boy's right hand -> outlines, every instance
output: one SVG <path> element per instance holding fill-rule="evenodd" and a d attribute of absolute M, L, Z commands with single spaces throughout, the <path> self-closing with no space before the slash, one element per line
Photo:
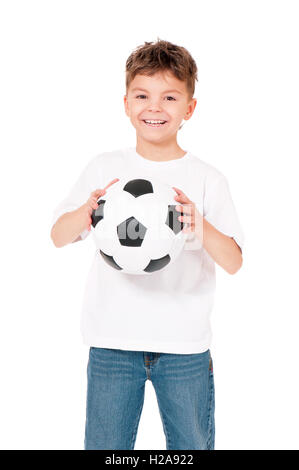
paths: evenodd
<path fill-rule="evenodd" d="M 83 230 L 87 229 L 89 232 L 91 229 L 91 225 L 92 221 L 91 217 L 93 210 L 96 210 L 98 206 L 97 201 L 98 199 L 106 193 L 106 189 L 119 180 L 118 178 L 117 178 L 113 180 L 107 185 L 106 185 L 104 189 L 98 189 L 94 191 L 91 193 L 89 198 L 86 203 L 81 206 L 78 210 L 79 214 L 80 214 L 80 218 L 82 218 Z"/>

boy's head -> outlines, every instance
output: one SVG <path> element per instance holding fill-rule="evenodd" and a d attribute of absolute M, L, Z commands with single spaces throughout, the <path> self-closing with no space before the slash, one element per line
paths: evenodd
<path fill-rule="evenodd" d="M 126 62 L 126 94 L 124 98 L 125 110 L 137 132 L 138 137 L 155 143 L 170 141 L 176 138 L 177 131 L 180 129 L 182 120 L 188 120 L 193 114 L 197 101 L 193 96 L 195 88 L 195 80 L 197 80 L 197 67 L 195 62 L 188 51 L 183 47 L 158 39 L 156 43 L 147 42 L 143 45 L 138 47 L 129 57 Z M 150 126 L 144 122 L 146 120 L 157 120 L 166 121 L 166 123 L 157 127 Z"/>

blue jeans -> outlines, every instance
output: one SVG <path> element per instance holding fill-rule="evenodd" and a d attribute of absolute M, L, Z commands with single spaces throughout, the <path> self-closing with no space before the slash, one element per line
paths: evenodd
<path fill-rule="evenodd" d="M 215 426 L 214 421 L 214 407 L 215 409 L 213 366 L 210 350 L 202 353 L 188 354 L 181 354 L 135 351 L 90 347 L 87 371 L 88 380 L 87 387 L 87 400 L 85 438 L 85 450 L 133 450 L 144 400 L 145 383 L 147 379 L 151 380 L 156 394 L 165 436 L 167 449 L 183 450 L 204 449 L 209 450 L 214 449 Z"/>

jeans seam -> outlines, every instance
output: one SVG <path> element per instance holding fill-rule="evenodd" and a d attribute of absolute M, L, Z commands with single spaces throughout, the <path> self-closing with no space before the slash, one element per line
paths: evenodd
<path fill-rule="evenodd" d="M 169 434 L 166 422 L 167 421 L 163 415 L 162 411 L 161 410 L 160 402 L 157 394 L 156 394 L 159 407 L 159 411 L 161 418 L 164 430 L 166 437 L 166 444 L 167 450 L 170 450 L 171 448 L 170 434 Z"/>
<path fill-rule="evenodd" d="M 138 425 L 140 418 L 143 406 L 144 401 L 144 397 L 140 406 L 138 414 L 136 420 L 130 445 L 130 449 L 133 450 L 134 450 L 135 439 L 136 439 Z"/>
<path fill-rule="evenodd" d="M 208 433 L 207 446 L 207 450 L 212 450 L 211 448 L 212 428 L 212 415 L 211 417 L 212 405 L 213 401 L 214 389 L 213 384 L 214 380 L 213 376 L 213 372 L 209 370 L 209 398 L 208 417 Z"/>

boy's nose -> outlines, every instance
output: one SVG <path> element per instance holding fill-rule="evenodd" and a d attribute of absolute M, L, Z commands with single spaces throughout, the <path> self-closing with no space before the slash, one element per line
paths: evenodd
<path fill-rule="evenodd" d="M 156 101 L 153 101 L 148 104 L 148 111 L 155 112 L 163 109 L 162 108 L 162 107 L 160 103 Z"/>

